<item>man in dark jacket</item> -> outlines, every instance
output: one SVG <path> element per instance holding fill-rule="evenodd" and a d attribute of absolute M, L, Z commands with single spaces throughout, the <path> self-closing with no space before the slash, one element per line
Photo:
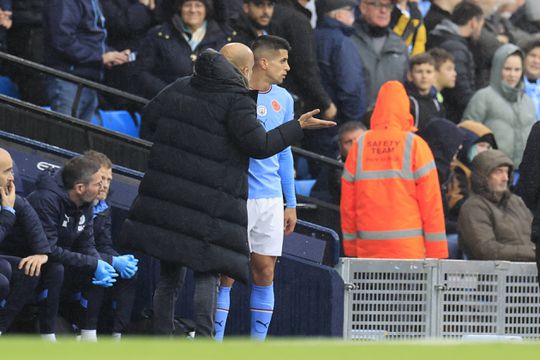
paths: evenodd
<path fill-rule="evenodd" d="M 273 15 L 274 10 L 275 0 L 244 0 L 242 11 L 239 16 L 232 21 L 232 27 L 235 32 L 233 39 L 237 42 L 250 46 L 257 37 L 270 34 L 269 26 Z"/>
<path fill-rule="evenodd" d="M 472 260 L 535 261 L 535 245 L 531 240 L 531 225 L 533 218 L 530 211 L 520 197 L 511 193 L 508 187 L 512 175 L 513 163 L 505 154 L 498 150 L 487 150 L 476 156 L 472 163 L 472 189 L 474 194 L 468 198 L 461 208 L 458 220 L 458 229 L 460 245 L 465 254 Z"/>
<path fill-rule="evenodd" d="M 332 119 L 336 116 L 337 109 L 325 91 L 320 81 L 320 77 L 315 50 L 315 46 L 313 36 L 313 30 L 310 22 L 311 12 L 302 5 L 300 0 L 280 0 L 276 3 L 271 23 L 271 34 L 279 36 L 287 40 L 290 44 L 292 49 L 289 55 L 289 61 L 291 69 L 283 85 L 290 92 L 300 98 L 303 103 L 302 112 L 309 109 L 320 108 L 323 118 Z"/>
<path fill-rule="evenodd" d="M 35 290 L 42 274 L 41 282 L 46 285 L 50 280 L 58 282 L 62 279 L 50 279 L 51 272 L 46 270 L 50 248 L 39 219 L 34 210 L 25 199 L 15 194 L 15 189 L 13 173 L 13 164 L 10 154 L 5 150 L 0 148 L 0 191 L 1 199 L 0 222 L 0 272 L 9 282 L 8 294 L 0 294 L 0 315 L 0 334 L 6 331 L 22 308 L 36 296 Z M 40 325 L 40 331 L 43 337 L 54 340 L 54 331 L 43 321 Z M 11 269 L 6 275 L 6 269 Z"/>
<path fill-rule="evenodd" d="M 109 67 L 123 64 L 128 61 L 129 49 L 119 52 L 108 49 L 106 43 L 107 33 L 105 29 L 105 20 L 98 0 L 49 0 L 44 8 L 44 26 L 45 64 L 56 69 L 89 79 L 98 82 L 102 80 L 104 66 Z M 47 94 L 52 110 L 67 114 L 72 114 L 72 107 L 77 91 L 77 85 L 57 78 L 49 78 L 47 85 Z M 84 87 L 80 95 L 78 111 L 73 116 L 84 120 L 90 121 L 98 106 L 97 92 Z"/>
<path fill-rule="evenodd" d="M 453 10 L 457 4 L 463 0 L 432 0 L 430 8 L 426 15 L 424 19 L 424 23 L 426 27 L 428 33 L 436 27 L 440 23 L 445 19 L 449 19 Z"/>
<path fill-rule="evenodd" d="M 98 162 L 101 166 L 100 170 L 102 181 L 102 187 L 94 203 L 93 213 L 94 217 L 94 236 L 97 250 L 103 260 L 113 266 L 119 275 L 117 283 L 110 289 L 112 301 L 116 304 L 113 309 L 112 324 L 112 335 L 113 339 L 120 339 L 122 332 L 129 322 L 135 298 L 136 284 L 138 265 L 138 259 L 130 254 L 120 255 L 113 245 L 112 232 L 112 218 L 111 209 L 106 201 L 109 191 L 112 179 L 112 162 L 105 154 L 91 150 L 84 153 L 84 156 L 88 157 Z"/>
<path fill-rule="evenodd" d="M 457 75 L 456 86 L 450 89 L 445 89 L 443 92 L 445 103 L 446 117 L 456 123 L 461 121 L 463 112 L 472 96 L 477 89 L 474 57 L 469 47 L 469 39 L 478 39 L 480 35 L 484 22 L 484 16 L 481 8 L 469 1 L 465 1 L 456 6 L 450 20 L 445 19 L 429 33 L 427 47 L 430 48 L 439 47 L 450 53 L 454 58 Z"/>
<path fill-rule="evenodd" d="M 531 211 L 534 217 L 532 222 L 531 231 L 531 239 L 536 245 L 536 259 L 538 268 L 540 272 L 540 268 L 540 235 L 540 147 L 540 122 L 536 122 L 533 126 L 529 135 L 520 168 L 520 175 L 516 190 L 516 194 L 520 196 L 526 205 Z"/>
<path fill-rule="evenodd" d="M 408 55 L 408 51 L 405 42 L 390 29 L 391 12 L 394 6 L 393 2 L 389 0 L 382 0 L 377 2 L 369 1 L 362 1 L 358 6 L 361 14 L 360 18 L 356 20 L 354 27 L 355 31 L 352 38 L 364 66 L 365 85 L 367 97 L 367 106 L 369 107 L 375 103 L 380 87 L 386 82 L 392 80 L 402 81 L 407 71 Z"/>
<path fill-rule="evenodd" d="M 154 301 L 154 307 L 158 302 L 161 313 L 169 313 L 168 317 L 161 316 L 162 321 L 168 321 L 168 332 L 172 333 L 173 301 L 181 277 L 181 265 L 194 269 L 196 285 L 194 299 L 198 335 L 211 336 L 213 329 L 218 274 L 223 274 L 246 283 L 249 276 L 249 251 L 247 241 L 247 174 L 249 157 L 264 158 L 275 154 L 302 138 L 302 128 L 316 128 L 335 125 L 312 117 L 318 110 L 303 114 L 298 121 L 290 121 L 267 133 L 256 118 L 256 108 L 247 86 L 254 62 L 252 51 L 241 43 L 231 43 L 224 47 L 221 54 L 211 49 L 203 51 L 195 63 L 195 75 L 178 80 L 164 90 L 147 106 L 144 117 L 157 125 L 147 171 L 140 185 L 139 195 L 135 200 L 123 228 L 123 242 L 127 245 L 161 259 L 162 270 Z"/>
<path fill-rule="evenodd" d="M 58 268 L 66 274 L 62 287 L 66 289 L 65 295 L 81 290 L 80 304 L 83 309 L 84 317 L 79 325 L 82 340 L 95 341 L 98 316 L 101 303 L 103 288 L 112 286 L 118 275 L 113 267 L 101 259 L 95 245 L 93 226 L 93 203 L 102 187 L 102 183 L 99 163 L 84 156 L 79 156 L 68 161 L 63 168 L 54 173 L 47 171 L 41 174 L 36 185 L 36 190 L 28 196 L 28 200 L 36 211 L 42 224 L 51 249 L 50 261 L 58 264 Z M 49 288 L 50 312 L 56 315 L 60 300 L 60 290 L 52 292 Z"/>
<path fill-rule="evenodd" d="M 362 61 L 350 37 L 354 32 L 354 9 L 357 3 L 353 0 L 318 0 L 316 4 L 319 15 L 315 37 L 318 64 L 321 72 L 321 81 L 325 90 L 337 108 L 336 122 L 340 125 L 348 121 L 360 121 L 366 109 L 366 90 L 364 80 Z M 331 128 L 317 132 L 318 142 L 315 152 L 328 156 L 333 156 L 337 150 L 336 138 L 337 134 L 337 128 Z"/>

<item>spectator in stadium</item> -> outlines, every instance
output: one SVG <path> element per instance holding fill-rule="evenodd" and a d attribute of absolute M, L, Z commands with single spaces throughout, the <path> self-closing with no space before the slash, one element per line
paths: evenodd
<path fill-rule="evenodd" d="M 413 56 L 409 61 L 409 70 L 407 74 L 407 80 L 405 84 L 410 101 L 410 109 L 414 119 L 414 125 L 417 129 L 422 130 L 426 127 L 433 118 L 438 117 L 444 117 L 443 110 L 437 96 L 438 92 L 434 85 L 436 81 L 435 61 L 429 53 L 423 53 Z"/>
<path fill-rule="evenodd" d="M 366 93 L 362 62 L 351 38 L 354 31 L 353 25 L 354 21 L 354 9 L 357 3 L 353 0 L 318 0 L 316 4 L 319 15 L 315 36 L 316 49 L 322 84 L 325 90 L 337 108 L 336 122 L 341 125 L 349 121 L 360 121 L 366 109 Z M 335 157 L 337 149 L 336 139 L 338 128 L 331 128 L 317 132 L 319 149 L 315 149 L 318 153 L 322 152 L 320 148 L 327 149 L 323 154 L 327 156 Z"/>
<path fill-rule="evenodd" d="M 9 53 L 22 58 L 39 63 L 44 63 L 43 28 L 43 6 L 46 0 L 11 0 L 13 10 L 13 24 L 8 33 L 7 37 Z M 22 100 L 43 106 L 48 104 L 45 88 L 44 76 L 37 71 L 6 62 L 4 64 L 7 74 L 18 86 L 19 93 Z"/>
<path fill-rule="evenodd" d="M 540 269 L 540 251 L 539 247 L 540 243 L 540 180 L 540 151 L 539 147 L 540 143 L 540 123 L 536 122 L 533 126 L 527 141 L 520 170 L 520 175 L 515 193 L 520 196 L 533 215 L 533 219 L 531 229 L 531 240 L 535 243 L 536 249 L 536 260 L 539 271 Z"/>
<path fill-rule="evenodd" d="M 409 107 L 409 100 L 402 84 L 396 81 L 390 81 L 383 85 L 379 94 L 371 120 L 371 129 L 361 136 L 358 142 L 354 143 L 347 157 L 343 174 L 341 200 L 340 204 L 344 251 L 346 256 L 364 258 L 392 258 L 403 259 L 448 258 L 448 252 L 440 187 L 433 155 L 427 143 L 414 133 L 413 120 Z"/>
<path fill-rule="evenodd" d="M 365 86 L 368 106 L 374 104 L 379 90 L 383 83 L 390 80 L 395 80 L 402 81 L 406 75 L 408 59 L 408 53 L 406 43 L 390 29 L 390 25 L 391 13 L 394 6 L 392 0 L 364 0 L 358 6 L 362 16 L 354 23 L 355 32 L 352 37 L 354 43 L 362 61 L 364 67 L 365 81 Z"/>
<path fill-rule="evenodd" d="M 431 6 L 424 19 L 424 23 L 426 27 L 428 33 L 432 30 L 445 19 L 450 19 L 451 14 L 455 7 L 463 0 L 431 0 Z"/>
<path fill-rule="evenodd" d="M 15 194 L 15 183 L 13 175 L 13 162 L 9 153 L 5 150 L 0 148 L 0 191 L 1 199 L 0 224 L 0 334 L 4 333 L 10 326 L 23 307 L 33 299 L 38 283 L 46 284 L 50 280 L 50 273 L 45 271 L 49 259 L 50 247 L 38 217 L 26 199 Z M 43 320 L 40 324 L 40 331 L 44 339 L 54 340 L 54 328 L 50 328 Z"/>
<path fill-rule="evenodd" d="M 251 320 L 251 339 L 264 340 L 268 331 L 274 308 L 274 270 L 277 257 L 282 255 L 283 237 L 293 232 L 297 221 L 294 181 L 294 161 L 290 147 L 271 157 L 264 159 L 250 159 L 248 181 L 247 217 L 248 221 L 247 233 L 250 251 L 250 264 L 252 281 L 250 302 Z M 290 68 L 287 61 L 290 46 L 285 39 L 274 36 L 261 36 L 253 44 L 251 48 L 254 54 L 255 62 L 249 88 L 258 90 L 257 107 L 257 117 L 267 132 L 284 123 L 294 120 L 294 102 L 291 95 L 283 88 L 279 87 Z M 217 302 L 215 325 L 215 340 L 223 340 L 230 302 L 230 293 L 234 280 L 224 275 L 221 280 Z M 285 211 L 284 208 L 283 197 L 285 197 Z"/>
<path fill-rule="evenodd" d="M 314 35 L 310 21 L 312 13 L 304 6 L 308 3 L 303 0 L 277 0 L 271 22 L 271 34 L 279 36 L 287 40 L 291 46 L 291 51 L 289 55 L 289 63 L 292 69 L 282 85 L 294 96 L 298 97 L 300 102 L 296 107 L 299 113 L 316 108 L 321 109 L 322 117 L 326 119 L 334 119 L 337 114 L 337 108 L 323 88 L 320 79 L 320 71 L 317 64 Z M 325 154 L 325 149 L 320 149 L 316 133 L 306 133 L 305 148 Z"/>
<path fill-rule="evenodd" d="M 104 81 L 106 85 L 131 93 L 136 93 L 137 89 L 135 80 L 136 72 L 136 68 L 135 61 L 140 48 L 141 43 L 149 29 L 157 24 L 157 9 L 155 0 L 109 0 L 100 2 L 106 22 L 107 36 L 107 42 L 108 46 L 118 49 L 131 49 L 129 61 L 121 66 L 112 67 L 105 70 Z M 109 104 L 117 108 L 124 109 L 130 106 L 130 102 L 113 96 L 106 96 L 106 99 Z"/>
<path fill-rule="evenodd" d="M 84 153 L 84 156 L 94 160 L 100 164 L 100 170 L 102 182 L 102 187 L 94 201 L 93 216 L 93 226 L 96 248 L 102 259 L 114 267 L 119 276 L 111 291 L 111 298 L 114 303 L 112 321 L 112 337 L 120 340 L 122 332 L 130 321 L 132 309 L 135 299 L 136 284 L 138 265 L 138 259 L 131 254 L 120 255 L 113 245 L 112 232 L 112 218 L 111 209 L 106 200 L 108 196 L 112 178 L 112 162 L 105 154 L 91 150 Z M 101 295 L 105 295 L 102 291 Z M 102 298 L 99 302 L 103 302 Z"/>
<path fill-rule="evenodd" d="M 461 207 L 470 194 L 471 190 L 471 163 L 478 154 L 487 150 L 493 149 L 497 149 L 495 138 L 491 130 L 484 125 L 475 121 L 467 120 L 462 122 L 458 125 L 464 136 L 462 147 L 458 152 L 456 159 L 453 160 L 451 166 L 451 174 L 447 192 L 445 195 L 448 201 L 449 211 L 449 218 L 453 221 L 457 221 Z"/>
<path fill-rule="evenodd" d="M 468 258 L 472 260 L 490 260 L 535 261 L 535 246 L 531 239 L 531 225 L 533 218 L 530 211 L 520 197 L 511 193 L 508 187 L 509 181 L 512 177 L 513 163 L 504 153 L 498 150 L 487 150 L 477 155 L 472 162 L 472 175 L 471 179 L 473 193 L 462 206 L 458 220 L 458 227 L 460 246 Z"/>
<path fill-rule="evenodd" d="M 427 33 L 418 4 L 419 0 L 396 0 L 395 5 L 392 11 L 390 26 L 395 34 L 401 37 L 405 42 L 408 47 L 410 55 L 413 56 L 425 52 L 425 46 L 427 38 Z"/>
<path fill-rule="evenodd" d="M 104 67 L 110 67 L 125 64 L 128 60 L 129 48 L 121 52 L 105 50 L 106 46 L 107 33 L 105 29 L 105 20 L 99 4 L 96 0 L 50 0 L 44 8 L 44 25 L 45 65 L 49 66 L 58 70 L 99 82 L 102 80 Z M 55 77 L 50 77 L 47 81 L 47 96 L 52 110 L 65 114 L 71 115 L 74 102 L 76 98 L 78 85 Z M 83 88 L 79 99 L 77 112 L 73 116 L 86 121 L 90 121 L 98 106 L 97 92 L 93 89 Z"/>
<path fill-rule="evenodd" d="M 524 75 L 525 93 L 534 101 L 536 112 L 536 119 L 540 120 L 540 36 L 535 36 L 532 40 L 528 41 L 522 48 L 525 55 L 524 64 Z"/>
<path fill-rule="evenodd" d="M 512 23 L 516 26 L 531 34 L 534 34 L 540 32 L 540 2 L 533 0 L 526 0 L 524 5 L 515 11 L 511 18 Z"/>
<path fill-rule="evenodd" d="M 441 107 L 441 111 L 445 113 L 444 108 L 444 98 L 441 92 L 445 89 L 450 89 L 455 87 L 457 75 L 454 58 L 451 54 L 444 50 L 439 48 L 434 48 L 429 51 L 429 53 L 435 61 L 435 81 L 434 85 L 437 91 L 437 99 Z"/>
<path fill-rule="evenodd" d="M 253 54 L 247 46 L 239 43 L 232 43 L 222 47 L 221 54 L 211 49 L 203 51 L 195 63 L 194 76 L 179 79 L 163 91 L 147 105 L 143 118 L 155 127 L 154 144 L 151 150 L 148 167 L 123 229 L 122 240 L 126 246 L 141 250 L 161 260 L 161 273 L 154 300 L 154 310 L 165 323 L 160 326 L 170 334 L 173 330 L 173 310 L 183 265 L 195 271 L 194 309 L 197 336 L 209 336 L 213 334 L 218 274 L 226 275 L 247 284 L 249 276 L 249 253 L 246 230 L 247 226 L 246 202 L 247 196 L 247 176 L 249 157 L 265 158 L 277 153 L 301 139 L 303 128 L 317 128 L 336 124 L 312 118 L 319 110 L 304 113 L 297 121 L 289 121 L 267 133 L 256 117 L 256 106 L 247 87 L 254 63 Z"/>
<path fill-rule="evenodd" d="M 437 170 L 445 218 L 445 225 L 446 233 L 457 233 L 457 226 L 456 222 L 451 220 L 449 216 L 449 207 L 445 196 L 447 192 L 449 179 L 451 174 L 451 164 L 462 145 L 464 139 L 464 135 L 455 124 L 450 121 L 443 118 L 434 118 L 417 134 L 422 137 L 429 146 L 433 154 Z"/>
<path fill-rule="evenodd" d="M 36 189 L 28 196 L 28 200 L 35 210 L 42 224 L 51 249 L 49 261 L 58 264 L 55 268 L 63 280 L 54 291 L 49 286 L 47 300 L 48 306 L 47 315 L 56 317 L 61 299 L 63 304 L 63 311 L 67 311 L 72 294 L 81 292 L 80 303 L 73 306 L 82 313 L 82 319 L 76 321 L 81 333 L 81 339 L 85 341 L 93 341 L 97 340 L 96 330 L 103 289 L 112 286 L 118 275 L 114 267 L 102 260 L 95 246 L 93 223 L 93 203 L 102 187 L 102 182 L 99 163 L 85 156 L 78 156 L 71 159 L 60 169 L 55 172 L 46 171 L 41 174 L 36 183 Z"/>
<path fill-rule="evenodd" d="M 341 183 L 342 169 L 328 166 L 325 166 L 321 171 L 314 186 L 313 187 L 310 196 L 329 202 L 336 204 L 340 204 L 341 190 Z M 365 131 L 367 131 L 366 126 L 360 121 L 349 121 L 339 127 L 338 134 L 338 151 L 335 157 L 339 162 L 344 163 L 351 148 L 354 142 L 356 142 Z"/>
<path fill-rule="evenodd" d="M 11 0 L 0 0 L 0 51 L 6 51 L 7 35 L 7 30 L 11 28 L 12 24 L 12 7 Z"/>
<path fill-rule="evenodd" d="M 169 19 L 149 32 L 140 47 L 137 62 L 137 83 L 140 95 L 150 99 L 157 95 L 163 88 L 172 83 L 179 77 L 192 75 L 194 62 L 202 51 L 208 48 L 219 49 L 231 39 L 231 30 L 220 20 L 226 14 L 214 14 L 213 0 L 176 0 Z"/>
<path fill-rule="evenodd" d="M 238 17 L 232 19 L 232 27 L 236 33 L 233 37 L 234 41 L 242 43 L 249 47 L 259 36 L 270 34 L 269 26 L 274 12 L 275 0 L 243 0 L 242 10 Z"/>
<path fill-rule="evenodd" d="M 492 130 L 500 150 L 509 156 L 515 165 L 519 166 L 530 130 L 536 119 L 536 111 L 533 101 L 524 93 L 523 70 L 523 54 L 519 48 L 512 44 L 505 44 L 496 51 L 490 76 L 490 85 L 476 92 L 470 101 L 464 113 L 463 118 L 481 122 Z"/>
<path fill-rule="evenodd" d="M 455 7 L 450 19 L 445 19 L 430 32 L 428 36 L 428 48 L 439 47 L 453 55 L 457 74 L 456 87 L 444 90 L 446 117 L 457 124 L 462 118 L 463 111 L 476 90 L 476 67 L 473 54 L 469 46 L 469 40 L 478 39 L 482 30 L 484 19 L 482 9 L 475 4 L 469 1 L 463 1 Z"/>

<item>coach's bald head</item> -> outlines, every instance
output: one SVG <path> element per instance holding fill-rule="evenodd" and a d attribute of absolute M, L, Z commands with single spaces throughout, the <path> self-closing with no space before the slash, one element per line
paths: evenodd
<path fill-rule="evenodd" d="M 254 66 L 254 58 L 253 53 L 249 47 L 243 44 L 239 43 L 229 43 L 221 48 L 220 53 L 232 64 L 238 69 L 247 80 L 249 82 L 251 78 L 253 66 Z"/>

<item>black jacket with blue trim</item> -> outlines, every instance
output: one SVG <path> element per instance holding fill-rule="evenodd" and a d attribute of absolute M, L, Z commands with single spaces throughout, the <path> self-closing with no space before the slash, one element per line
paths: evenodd
<path fill-rule="evenodd" d="M 94 271 L 100 256 L 95 246 L 93 226 L 93 204 L 86 204 L 79 209 L 69 197 L 67 191 L 64 187 L 60 169 L 54 173 L 46 171 L 41 174 L 36 183 L 36 190 L 29 195 L 28 200 L 34 208 L 40 219 L 51 248 L 50 260 L 74 267 L 81 268 L 90 271 Z"/>
<path fill-rule="evenodd" d="M 16 196 L 15 205 L 15 214 L 5 209 L 0 210 L 0 254 L 13 256 L 24 257 L 37 254 L 49 254 L 51 251 L 50 246 L 38 216 L 27 200 L 20 196 Z"/>

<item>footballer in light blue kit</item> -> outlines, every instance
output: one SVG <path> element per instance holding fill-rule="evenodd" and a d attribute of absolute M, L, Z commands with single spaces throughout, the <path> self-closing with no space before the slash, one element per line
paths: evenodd
<path fill-rule="evenodd" d="M 265 340 L 273 313 L 274 303 L 273 281 L 276 258 L 282 254 L 283 236 L 292 233 L 296 224 L 296 201 L 294 185 L 294 163 L 290 147 L 273 156 L 262 160 L 250 159 L 248 183 L 249 185 L 247 207 L 248 217 L 248 238 L 251 254 L 250 262 L 252 278 L 250 306 L 251 312 L 251 338 L 257 340 Z M 271 130 L 283 123 L 294 119 L 294 103 L 291 95 L 283 88 L 276 85 L 282 83 L 290 68 L 288 64 L 288 53 L 291 47 L 286 40 L 279 37 L 266 35 L 258 38 L 252 45 L 255 61 L 249 87 L 259 90 L 257 105 L 257 117 L 267 131 Z M 234 281 L 227 277 L 222 277 L 217 302 L 215 320 L 215 340 L 222 341 L 230 304 L 230 291 Z M 282 199 L 285 195 L 285 205 Z"/>

